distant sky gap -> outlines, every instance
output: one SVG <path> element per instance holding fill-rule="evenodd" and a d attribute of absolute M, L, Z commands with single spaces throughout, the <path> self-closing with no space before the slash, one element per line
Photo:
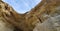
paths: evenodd
<path fill-rule="evenodd" d="M 20 1 L 16 0 L 2 0 L 12 6 L 18 13 L 24 13 L 28 11 L 37 5 L 41 0 L 18 0 Z"/>

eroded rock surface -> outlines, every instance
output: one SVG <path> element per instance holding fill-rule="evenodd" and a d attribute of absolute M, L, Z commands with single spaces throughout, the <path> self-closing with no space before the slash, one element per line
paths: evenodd
<path fill-rule="evenodd" d="M 41 14 L 39 15 L 42 15 L 44 20 L 43 21 L 45 22 L 41 23 L 38 23 L 33 31 L 60 31 L 60 3 L 59 5 L 60 1 L 60 0 L 45 0 L 45 1 L 44 3 L 45 5 L 42 5 L 41 9 L 40 7 L 40 12 Z M 43 2 L 44 0 L 42 0 Z M 43 13 L 43 11 L 44 11 L 44 12 Z"/>
<path fill-rule="evenodd" d="M 15 14 L 15 12 L 11 6 L 10 6 L 6 3 L 1 0 L 0 1 L 0 31 L 18 31 L 17 28 L 14 27 L 14 25 L 10 24 L 8 21 L 5 17 L 6 15 L 7 17 L 11 18 L 10 15 L 11 17 L 11 12 L 9 11 L 13 11 Z M 9 20 L 14 20 L 12 15 L 12 19 Z"/>
<path fill-rule="evenodd" d="M 16 12 L 13 8 L 6 3 L 1 0 L 0 1 L 0 31 L 60 31 L 60 0 L 42 0 L 38 5 L 31 9 L 32 10 L 23 14 L 20 14 Z"/>

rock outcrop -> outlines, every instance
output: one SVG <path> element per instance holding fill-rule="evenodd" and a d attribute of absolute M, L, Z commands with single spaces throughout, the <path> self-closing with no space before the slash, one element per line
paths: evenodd
<path fill-rule="evenodd" d="M 37 23 L 38 21 L 37 21 L 37 17 L 33 16 L 32 19 L 29 19 L 27 20 L 27 16 L 26 13 L 25 14 L 20 14 L 15 11 L 11 6 L 1 0 L 0 0 L 0 17 L 3 17 L 1 18 L 0 23 L 1 23 L 0 26 L 1 26 L 0 31 L 33 31 L 33 28 L 34 28 L 36 22 Z M 28 20 L 30 20 L 28 21 Z M 34 21 L 35 20 L 35 21 Z M 2 24 L 2 25 L 1 25 Z M 4 29 L 3 29 L 4 28 Z"/>
<path fill-rule="evenodd" d="M 43 3 L 45 3 L 40 8 L 39 10 L 41 11 L 39 12 L 40 16 L 42 16 L 42 19 L 44 22 L 43 23 L 38 23 L 33 31 L 60 31 L 60 22 L 59 22 L 60 21 L 60 4 L 59 3 L 60 3 L 60 0 L 45 0 L 46 1 L 42 0 Z M 44 2 L 43 1 L 44 1 Z M 38 9 L 38 8 L 37 9 Z M 37 11 L 38 11 L 38 10 Z M 37 14 L 38 15 L 38 14 Z M 41 17 L 40 18 L 41 18 Z"/>
<path fill-rule="evenodd" d="M 14 31 L 14 29 L 12 25 L 8 23 L 6 19 L 4 17 L 5 11 L 9 16 L 10 14 L 6 9 L 10 10 L 8 9 L 10 8 L 6 8 L 9 7 L 9 6 L 5 4 L 7 3 L 4 3 L 4 2 L 0 0 L 0 31 Z M 7 6 L 7 7 L 6 7 L 6 6 Z"/>
<path fill-rule="evenodd" d="M 31 9 L 32 10 L 23 14 L 20 14 L 15 11 L 11 6 L 1 0 L 0 1 L 0 28 L 1 26 L 0 31 L 60 31 L 60 0 L 42 0 L 38 5 Z"/>

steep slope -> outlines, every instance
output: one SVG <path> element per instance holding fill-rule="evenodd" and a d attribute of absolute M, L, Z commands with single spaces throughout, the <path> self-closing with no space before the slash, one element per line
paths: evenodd
<path fill-rule="evenodd" d="M 16 13 L 12 7 L 6 3 L 1 0 L 0 1 L 0 24 L 1 28 L 0 26 L 0 31 L 22 31 L 20 30 L 14 26 L 11 22 L 8 21 L 10 21 L 15 22 L 13 21 L 19 22 L 15 20 L 18 20 L 20 18 L 24 18 L 22 16 L 24 15 Z"/>
<path fill-rule="evenodd" d="M 7 8 L 4 7 L 7 6 L 6 3 L 5 3 L 0 0 L 0 31 L 14 31 L 14 29 L 12 25 L 8 23 L 6 19 L 4 17 L 5 12 L 9 15 L 10 15 L 8 11 L 4 9 L 7 9 Z M 8 9 L 8 10 L 9 10 L 10 9 Z M 4 12 L 4 13 L 3 14 L 3 12 Z"/>
<path fill-rule="evenodd" d="M 5 30 L 5 31 L 11 31 L 12 30 L 12 31 L 60 31 L 60 28 L 59 27 L 60 27 L 60 0 L 43 0 L 37 6 L 30 10 L 32 10 L 26 13 L 23 14 L 18 14 L 16 11 L 14 11 L 14 9 L 6 3 L 0 0 L 0 18 L 1 18 L 0 20 L 0 26 L 1 26 L 1 29 L 3 31 Z M 2 17 L 2 18 L 1 18 Z M 1 20 L 2 19 L 2 20 Z M 6 25 L 7 25 L 7 26 Z M 7 28 L 8 27 L 8 28 Z M 4 28 L 4 29 L 3 28 Z M 5 29 L 6 28 L 6 29 Z M 12 29 L 11 28 L 12 28 Z M 2 29 L 3 29 L 3 30 Z"/>
<path fill-rule="evenodd" d="M 1 26 L 3 26 L 3 23 L 5 23 L 5 24 L 3 28 L 7 28 L 7 29 L 3 29 L 5 31 L 7 30 L 7 31 L 11 31 L 12 30 L 12 31 L 33 31 L 34 25 L 30 24 L 31 22 L 30 22 L 26 20 L 26 14 L 19 14 L 11 6 L 1 0 L 0 0 L 0 14 L 2 18 L 1 19 L 2 19 L 2 22 L 1 23 L 2 25 Z M 6 26 L 6 25 L 9 25 L 9 26 Z M 27 22 L 29 22 L 28 24 Z M 11 27 L 12 29 L 10 29 Z M 3 21 L 5 21 L 3 22 Z M 5 19 L 5 20 L 4 19 Z M 33 23 L 33 22 L 32 22 Z M 6 26 L 6 27 L 5 26 Z M 8 27 L 8 28 L 7 28 Z M 2 28 L 1 28 L 2 29 Z"/>
<path fill-rule="evenodd" d="M 42 18 L 41 20 L 44 21 L 43 23 L 38 23 L 33 31 L 60 31 L 60 0 L 45 0 L 45 1 L 44 0 L 41 0 L 44 1 L 44 5 L 41 6 L 39 9 L 37 8 L 38 10 L 37 10 L 34 14 L 41 17 L 40 18 Z M 37 11 L 39 11 L 37 12 Z M 38 13 L 39 12 L 39 13 Z M 36 14 L 37 13 L 37 14 Z"/>

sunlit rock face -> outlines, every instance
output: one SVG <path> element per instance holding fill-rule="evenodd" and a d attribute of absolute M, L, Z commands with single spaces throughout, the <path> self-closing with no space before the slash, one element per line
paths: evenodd
<path fill-rule="evenodd" d="M 7 7 L 10 7 L 7 4 L 0 0 L 0 31 L 14 31 L 14 27 L 11 24 L 8 23 L 4 17 L 4 13 L 6 12 L 7 14 L 10 15 L 10 13 L 6 9 L 11 10 L 7 8 Z M 6 6 L 7 6 L 7 7 Z M 4 12 L 4 13 L 3 13 Z"/>
<path fill-rule="evenodd" d="M 40 14 L 43 18 L 44 20 L 43 21 L 45 22 L 41 23 L 40 22 L 36 24 L 36 26 L 33 31 L 60 31 L 60 3 L 59 5 L 60 1 L 60 0 L 44 0 L 46 1 L 43 0 L 41 1 L 45 4 L 41 5 L 43 6 L 39 8 L 41 9 L 38 10 L 40 10 Z M 40 2 L 40 4 L 41 4 L 41 3 Z M 41 18 L 41 17 L 40 16 L 40 18 Z"/>
<path fill-rule="evenodd" d="M 0 0 L 0 31 L 60 31 L 60 0 L 43 0 L 35 7 L 31 9 L 32 10 L 23 14 L 19 14 L 16 12 L 15 12 L 13 8 L 6 3 Z"/>
<path fill-rule="evenodd" d="M 0 31 L 14 31 L 14 28 L 12 27 L 13 26 L 5 22 L 5 20 L 0 17 Z"/>
<path fill-rule="evenodd" d="M 45 22 L 41 23 L 43 24 L 38 23 L 33 31 L 60 31 L 60 15 L 57 16 L 48 18 Z"/>
<path fill-rule="evenodd" d="M 11 15 L 10 11 L 14 11 L 13 8 L 6 3 L 1 0 L 0 1 L 0 31 L 16 31 L 16 30 L 14 26 L 8 22 L 8 20 L 4 17 L 5 15 L 9 17 Z M 12 15 L 12 17 L 13 17 L 13 16 Z M 12 20 L 12 19 L 11 18 L 11 20 Z"/>

